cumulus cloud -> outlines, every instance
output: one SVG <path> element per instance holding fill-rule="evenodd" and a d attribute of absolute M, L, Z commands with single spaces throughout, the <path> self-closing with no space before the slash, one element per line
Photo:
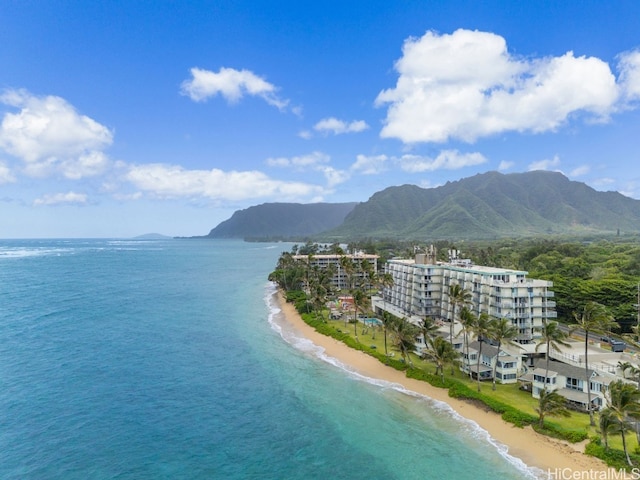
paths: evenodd
<path fill-rule="evenodd" d="M 632 50 L 634 51 L 624 52 L 618 56 L 619 83 L 621 85 L 624 97 L 628 101 L 640 100 L 640 50 Z"/>
<path fill-rule="evenodd" d="M 315 151 L 306 155 L 290 157 L 282 157 L 268 158 L 266 161 L 267 165 L 274 167 L 294 167 L 300 169 L 316 166 L 320 164 L 324 164 L 330 162 L 330 156 L 319 151 Z"/>
<path fill-rule="evenodd" d="M 16 113 L 5 113 L 0 126 L 0 149 L 22 160 L 25 165 L 25 174 L 33 176 L 46 176 L 55 172 L 62 173 L 66 178 L 75 179 L 100 174 L 108 167 L 109 161 L 103 150 L 113 142 L 112 131 L 87 116 L 78 113 L 73 106 L 60 97 L 54 96 L 37 97 L 24 90 L 7 90 L 0 97 L 0 103 L 20 110 Z"/>
<path fill-rule="evenodd" d="M 238 70 L 231 68 L 221 67 L 218 72 L 211 71 L 195 67 L 190 70 L 191 78 L 181 83 L 181 93 L 198 102 L 220 95 L 230 103 L 236 103 L 245 96 L 256 96 L 261 98 L 269 104 L 282 110 L 289 104 L 288 100 L 282 99 L 277 95 L 277 88 L 263 78 L 248 70 Z M 295 107 L 297 111 L 301 107 Z"/>
<path fill-rule="evenodd" d="M 283 157 L 269 158 L 265 161 L 270 167 L 292 168 L 297 171 L 313 171 L 322 173 L 325 178 L 328 187 L 330 188 L 349 179 L 349 173 L 344 171 L 336 169 L 328 165 L 331 157 L 319 151 L 315 151 L 309 154 L 291 157 Z"/>
<path fill-rule="evenodd" d="M 607 177 L 604 177 L 593 180 L 591 183 L 599 187 L 604 187 L 612 185 L 616 183 L 614 179 Z"/>
<path fill-rule="evenodd" d="M 630 98 L 636 98 L 640 92 L 638 51 L 622 56 L 620 60 L 621 76 L 619 85 L 608 64 L 598 58 L 582 56 L 576 58 L 571 51 L 561 56 L 532 59 L 518 58 L 508 52 L 505 39 L 492 33 L 459 29 L 451 34 L 440 35 L 434 32 L 428 32 L 420 38 L 409 38 L 404 42 L 402 57 L 394 64 L 399 76 L 395 87 L 380 92 L 376 100 L 378 106 L 389 105 L 385 123 L 380 135 L 384 138 L 397 138 L 406 143 L 425 142 L 444 142 L 454 139 L 470 142 L 482 137 L 510 131 L 527 132 L 553 131 L 568 121 L 570 117 L 582 114 L 592 120 L 606 121 L 609 115 L 620 107 L 619 102 L 623 94 Z"/>
<path fill-rule="evenodd" d="M 372 175 L 381 173 L 386 170 L 385 166 L 388 159 L 387 155 L 367 156 L 360 154 L 356 157 L 356 162 L 351 166 L 351 170 L 366 175 Z"/>
<path fill-rule="evenodd" d="M 560 164 L 560 158 L 556 155 L 551 159 L 545 159 L 538 161 L 533 162 L 528 165 L 528 171 L 541 170 L 549 170 L 556 169 Z"/>
<path fill-rule="evenodd" d="M 162 198 L 201 197 L 216 200 L 230 200 L 235 201 L 259 198 L 296 199 L 302 199 L 314 195 L 320 195 L 325 192 L 318 186 L 300 182 L 291 182 L 276 180 L 259 171 L 223 171 L 219 169 L 205 170 L 187 170 L 180 166 L 160 164 L 145 164 L 147 165 L 132 166 L 126 174 L 124 178 L 141 191 L 147 192 Z"/>
<path fill-rule="evenodd" d="M 508 170 L 514 166 L 515 164 L 514 162 L 510 161 L 501 161 L 498 167 L 499 172 L 500 171 L 504 171 Z"/>
<path fill-rule="evenodd" d="M 0 162 L 0 184 L 12 183 L 16 181 L 15 177 L 12 173 L 8 166 L 7 167 L 4 163 Z"/>
<path fill-rule="evenodd" d="M 312 128 L 315 130 L 322 133 L 331 133 L 335 135 L 350 133 L 356 133 L 361 132 L 369 128 L 369 126 L 365 121 L 361 120 L 346 122 L 333 117 L 331 117 L 321 120 Z"/>
<path fill-rule="evenodd" d="M 450 170 L 460 169 L 469 166 L 478 165 L 486 162 L 487 160 L 483 155 L 477 152 L 469 153 L 461 153 L 456 150 L 443 150 L 434 158 L 431 157 L 407 154 L 400 157 L 396 160 L 400 163 L 402 170 L 413 173 L 439 170 L 443 169 Z"/>
<path fill-rule="evenodd" d="M 66 205 L 83 205 L 87 204 L 87 195 L 85 194 L 76 193 L 72 191 L 65 193 L 60 193 L 52 195 L 46 195 L 34 201 L 34 206 L 43 206 Z"/>
<path fill-rule="evenodd" d="M 585 175 L 590 172 L 590 168 L 591 169 L 589 165 L 582 165 L 578 167 L 577 167 L 570 172 L 569 175 L 571 177 L 576 177 Z"/>

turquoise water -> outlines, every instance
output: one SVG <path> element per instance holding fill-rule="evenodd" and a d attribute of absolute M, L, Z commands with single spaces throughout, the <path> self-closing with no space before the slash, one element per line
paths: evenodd
<path fill-rule="evenodd" d="M 233 241 L 175 240 L 147 241 L 92 240 L 0 240 L 0 479 L 425 479 L 432 478 L 481 479 L 534 477 L 534 472 L 509 456 L 474 424 L 461 419 L 441 404 L 403 392 L 395 386 L 356 376 L 285 326 L 273 301 L 273 287 L 265 279 L 287 244 L 256 244 Z"/>

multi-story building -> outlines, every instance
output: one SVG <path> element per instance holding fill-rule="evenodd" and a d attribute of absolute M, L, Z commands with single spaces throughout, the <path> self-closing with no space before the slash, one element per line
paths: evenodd
<path fill-rule="evenodd" d="M 382 289 L 382 297 L 373 298 L 373 308 L 387 311 L 397 316 L 405 317 L 415 323 L 426 317 L 449 322 L 455 321 L 453 303 L 449 295 L 450 286 L 457 284 L 471 294 L 471 302 L 468 307 L 477 315 L 483 312 L 498 318 L 507 318 L 518 330 L 519 334 L 515 341 L 523 345 L 535 345 L 536 339 L 540 337 L 539 329 L 547 319 L 557 318 L 553 299 L 552 282 L 527 278 L 527 272 L 516 270 L 473 265 L 470 260 L 457 259 L 454 251 L 449 262 L 436 262 L 433 255 L 418 254 L 415 259 L 396 259 L 388 261 L 385 265 L 385 271 L 393 277 L 393 286 Z"/>
<path fill-rule="evenodd" d="M 377 273 L 377 265 L 378 255 L 367 254 L 363 252 L 356 252 L 352 254 L 318 254 L 309 256 L 305 255 L 294 255 L 293 258 L 298 261 L 305 262 L 310 262 L 311 267 L 317 267 L 323 269 L 331 268 L 333 271 L 332 283 L 333 287 L 339 290 L 349 289 L 350 283 L 359 284 L 368 279 L 369 272 Z M 345 268 L 344 263 L 346 261 L 351 263 L 350 268 Z M 363 261 L 365 267 L 368 263 L 368 269 L 363 267 Z"/>

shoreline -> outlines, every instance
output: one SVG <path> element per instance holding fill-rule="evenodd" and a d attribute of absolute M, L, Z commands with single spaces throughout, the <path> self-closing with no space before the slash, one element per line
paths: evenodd
<path fill-rule="evenodd" d="M 325 354 L 338 360 L 364 376 L 397 384 L 408 390 L 446 404 L 459 415 L 478 424 L 483 430 L 487 431 L 493 440 L 505 446 L 508 454 L 519 459 L 529 467 L 540 469 L 545 474 L 549 473 L 551 478 L 560 478 L 560 472 L 609 472 L 613 470 L 600 459 L 583 454 L 585 442 L 573 445 L 566 442 L 539 434 L 530 427 L 520 428 L 504 421 L 498 414 L 483 409 L 471 403 L 450 397 L 447 390 L 435 387 L 423 381 L 407 378 L 405 373 L 383 364 L 376 359 L 363 352 L 355 350 L 335 339 L 321 334 L 304 322 L 292 304 L 286 302 L 279 289 L 275 295 L 277 305 L 281 310 L 284 321 L 301 335 L 323 349 Z"/>

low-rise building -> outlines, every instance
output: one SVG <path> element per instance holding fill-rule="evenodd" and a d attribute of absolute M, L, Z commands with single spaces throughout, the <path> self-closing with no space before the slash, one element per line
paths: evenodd
<path fill-rule="evenodd" d="M 599 410 L 606 405 L 605 395 L 609 384 L 616 379 L 614 375 L 601 374 L 594 370 L 578 367 L 550 359 L 548 374 L 547 376 L 546 360 L 540 360 L 524 375 L 519 380 L 525 383 L 530 382 L 533 398 L 540 398 L 540 394 L 545 388 L 549 391 L 554 391 L 566 398 L 568 403 L 578 410 L 589 411 L 588 394 L 587 389 L 590 389 L 592 409 Z"/>

